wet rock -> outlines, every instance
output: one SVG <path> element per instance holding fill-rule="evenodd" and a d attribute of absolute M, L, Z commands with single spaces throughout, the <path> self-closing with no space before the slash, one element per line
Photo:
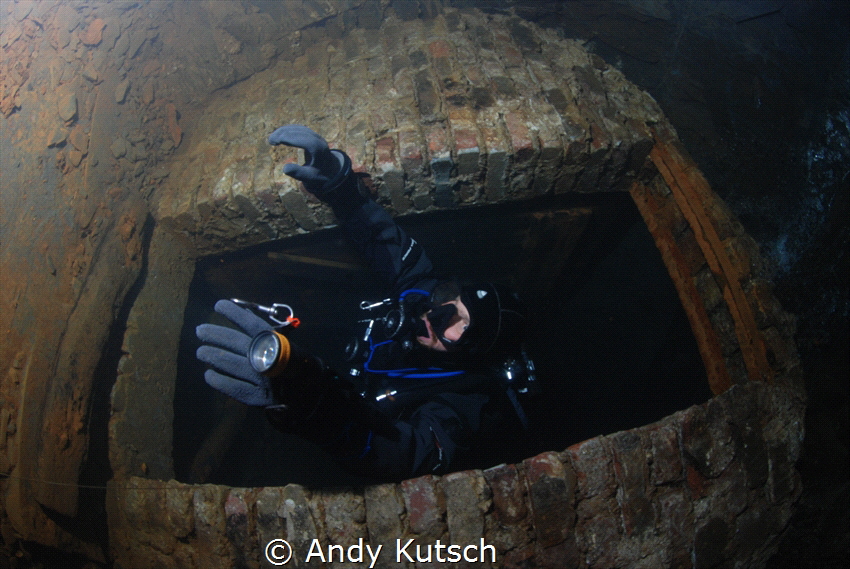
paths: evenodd
<path fill-rule="evenodd" d="M 59 51 L 66 47 L 70 44 L 71 36 L 70 32 L 66 31 L 64 26 L 61 25 L 53 28 L 50 32 L 49 38 L 50 44 L 55 50 Z"/>
<path fill-rule="evenodd" d="M 15 109 L 21 107 L 18 100 L 19 86 L 13 84 L 5 96 L 0 97 L 0 113 L 5 117 L 10 116 Z"/>
<path fill-rule="evenodd" d="M 90 82 L 95 83 L 98 81 L 98 73 L 96 69 L 90 64 L 85 67 L 82 72 L 83 77 Z"/>
<path fill-rule="evenodd" d="M 120 26 L 118 20 L 113 18 L 109 18 L 104 21 L 106 21 L 106 25 L 103 31 L 103 38 L 100 47 L 101 50 L 113 48 L 120 34 Z"/>
<path fill-rule="evenodd" d="M 136 57 L 141 50 L 142 46 L 148 38 L 146 36 L 142 31 L 137 30 L 130 33 L 129 42 L 129 46 L 127 50 L 127 56 L 131 59 Z"/>
<path fill-rule="evenodd" d="M 531 505 L 531 509 L 538 543 L 545 548 L 554 546 L 565 541 L 573 528 L 574 514 L 572 500 L 576 485 L 576 479 L 573 471 L 566 469 L 556 453 L 549 452 L 524 460 L 524 464 Z"/>
<path fill-rule="evenodd" d="M 473 543 L 482 538 L 484 533 L 484 521 L 483 512 L 487 510 L 489 506 L 488 496 L 490 490 L 485 491 L 486 483 L 480 472 L 465 471 L 450 474 L 443 478 L 442 482 L 446 503 L 446 521 L 449 534 L 454 543 Z"/>
<path fill-rule="evenodd" d="M 724 520 L 715 517 L 708 520 L 705 524 L 698 528 L 695 534 L 693 559 L 694 558 L 694 567 L 714 567 L 720 564 L 724 558 L 723 552 L 724 546 L 728 541 L 729 535 L 729 528 L 727 524 Z"/>
<path fill-rule="evenodd" d="M 84 156 L 84 154 L 78 150 L 73 148 L 68 151 L 68 159 L 69 163 L 73 165 L 74 167 L 78 167 L 81 163 Z"/>
<path fill-rule="evenodd" d="M 47 140 L 47 148 L 60 146 L 66 142 L 68 135 L 67 130 L 63 128 L 57 127 L 51 133 Z"/>
<path fill-rule="evenodd" d="M 79 15 L 69 4 L 61 4 L 56 13 L 55 20 L 58 26 L 68 32 L 72 32 L 79 24 Z"/>
<path fill-rule="evenodd" d="M 113 49 L 114 52 L 117 57 L 123 57 L 129 48 L 130 42 L 130 38 L 128 33 L 124 33 L 117 37 Z"/>
<path fill-rule="evenodd" d="M 729 424 L 724 419 L 724 411 L 717 400 L 712 400 L 704 406 L 691 408 L 685 413 L 681 428 L 682 448 L 687 459 L 704 477 L 715 478 L 719 476 L 734 458 L 734 447 L 732 443 L 732 432 Z"/>
<path fill-rule="evenodd" d="M 405 508 L 408 513 L 408 524 L 412 532 L 418 534 L 421 539 L 432 539 L 443 534 L 446 530 L 445 517 L 445 499 L 436 479 L 428 475 L 419 478 L 403 481 L 399 486 L 404 499 Z"/>
<path fill-rule="evenodd" d="M 28 2 L 16 2 L 10 10 L 10 14 L 13 19 L 20 21 L 27 17 L 30 13 L 35 5 L 34 3 Z"/>
<path fill-rule="evenodd" d="M 126 147 L 126 157 L 130 162 L 139 163 L 145 161 L 147 154 L 145 147 L 141 144 L 135 144 L 131 142 Z M 143 166 L 143 164 L 138 164 L 133 176 L 137 176 L 141 174 L 139 167 Z"/>
<path fill-rule="evenodd" d="M 493 503 L 495 515 L 502 526 L 513 526 L 525 518 L 528 512 L 528 508 L 524 498 L 525 487 L 524 480 L 520 477 L 516 465 L 500 465 L 484 471 L 484 475 L 491 489 Z"/>
<path fill-rule="evenodd" d="M 306 230 L 311 231 L 316 229 L 319 225 L 312 218 L 310 209 L 307 205 L 304 197 L 299 191 L 291 191 L 281 194 L 281 200 L 284 207 L 289 214 L 291 214 L 298 224 Z"/>
<path fill-rule="evenodd" d="M 290 484 L 283 488 L 284 505 L 282 509 L 286 520 L 286 533 L 293 548 L 297 551 L 307 551 L 311 541 L 318 538 L 318 529 L 312 516 L 307 492 L 301 486 Z"/>
<path fill-rule="evenodd" d="M 130 88 L 131 84 L 128 78 L 119 83 L 116 87 L 115 92 L 115 102 L 118 104 L 122 104 L 125 102 L 127 94 Z"/>
<path fill-rule="evenodd" d="M 77 125 L 70 133 L 70 141 L 74 148 L 84 154 L 87 154 L 89 143 L 89 137 L 81 125 Z"/>
<path fill-rule="evenodd" d="M 361 495 L 336 493 L 323 495 L 321 501 L 325 516 L 328 538 L 334 543 L 350 543 L 357 542 L 358 538 L 363 538 L 367 537 L 365 524 L 366 516 L 363 497 Z"/>
<path fill-rule="evenodd" d="M 91 22 L 85 32 L 81 34 L 80 38 L 84 45 L 93 46 L 99 45 L 103 38 L 103 31 L 106 24 L 104 20 L 97 18 Z"/>
<path fill-rule="evenodd" d="M 72 122 L 76 117 L 78 108 L 76 95 L 72 90 L 67 90 L 64 92 L 60 93 L 57 108 L 58 114 L 61 119 L 67 123 Z"/>
<path fill-rule="evenodd" d="M 21 27 L 15 25 L 11 25 L 5 31 L 1 46 L 6 47 L 12 44 L 22 35 L 23 31 Z"/>
<path fill-rule="evenodd" d="M 92 52 L 89 66 L 95 70 L 103 70 L 107 62 L 108 54 L 105 49 L 100 49 Z"/>
<path fill-rule="evenodd" d="M 142 75 L 145 77 L 149 77 L 156 74 L 160 70 L 162 66 L 161 62 L 157 58 L 147 62 L 142 70 Z"/>
<path fill-rule="evenodd" d="M 169 176 L 170 172 L 167 167 L 160 166 L 154 169 L 150 172 L 151 177 L 156 180 L 160 180 Z"/>
<path fill-rule="evenodd" d="M 111 152 L 116 159 L 125 156 L 127 152 L 127 143 L 124 139 L 119 137 L 114 141 L 110 147 Z"/>

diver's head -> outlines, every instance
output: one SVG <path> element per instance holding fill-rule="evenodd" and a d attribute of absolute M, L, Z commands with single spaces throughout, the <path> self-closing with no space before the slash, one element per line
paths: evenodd
<path fill-rule="evenodd" d="M 490 283 L 459 283 L 455 281 L 445 281 L 438 284 L 431 296 L 431 309 L 422 316 L 427 335 L 418 336 L 419 343 L 434 350 L 473 355 L 481 355 L 499 352 L 521 344 L 524 338 L 526 314 L 525 307 L 516 294 L 504 287 Z"/>

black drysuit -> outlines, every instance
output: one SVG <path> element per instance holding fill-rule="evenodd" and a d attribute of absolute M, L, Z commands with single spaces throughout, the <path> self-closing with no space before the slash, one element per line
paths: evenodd
<path fill-rule="evenodd" d="M 323 446 L 351 471 L 383 479 L 400 479 L 469 468 L 485 468 L 502 462 L 518 460 L 528 449 L 525 417 L 516 400 L 508 397 L 504 380 L 482 360 L 457 360 L 418 345 L 407 351 L 396 342 L 387 342 L 374 349 L 363 373 L 357 378 L 342 378 L 329 370 L 323 371 L 320 390 L 314 381 L 303 389 L 314 394 L 312 400 L 296 398 L 285 408 L 301 410 L 294 417 L 274 407 L 266 411 L 269 419 L 279 429 L 294 432 Z M 403 231 L 383 208 L 371 199 L 364 198 L 334 209 L 346 234 L 385 281 L 395 296 L 413 288 L 429 294 L 438 282 L 432 275 L 432 264 L 420 245 Z M 282 391 L 291 394 L 300 388 L 283 386 Z"/>

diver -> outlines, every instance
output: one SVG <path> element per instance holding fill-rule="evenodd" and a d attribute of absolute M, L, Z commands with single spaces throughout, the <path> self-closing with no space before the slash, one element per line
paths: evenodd
<path fill-rule="evenodd" d="M 524 458 L 532 449 L 528 407 L 536 388 L 533 364 L 523 348 L 526 309 L 516 294 L 498 284 L 436 278 L 432 265 L 420 244 L 406 234 L 370 195 L 345 152 L 330 148 L 322 137 L 303 125 L 286 125 L 275 130 L 267 141 L 303 149 L 305 164 L 286 163 L 283 171 L 331 207 L 344 233 L 385 282 L 390 293 L 385 301 L 360 304 L 365 316 L 359 325 L 363 328 L 345 351 L 351 370 L 339 374 L 291 342 L 290 324 L 297 323 L 288 305 L 265 307 L 235 299 L 217 301 L 215 309 L 242 330 L 209 324 L 199 325 L 195 331 L 202 344 L 196 356 L 211 367 L 204 375 L 208 385 L 248 405 L 264 408 L 268 420 L 279 430 L 294 433 L 320 445 L 350 471 L 377 478 L 398 480 L 426 474 L 487 467 Z M 275 325 L 255 313 L 266 313 Z"/>

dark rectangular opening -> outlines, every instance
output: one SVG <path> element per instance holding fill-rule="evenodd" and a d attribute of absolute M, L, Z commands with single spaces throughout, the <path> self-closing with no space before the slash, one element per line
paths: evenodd
<path fill-rule="evenodd" d="M 474 207 L 401 217 L 397 222 L 424 246 L 440 275 L 498 282 L 515 288 L 528 305 L 530 318 L 528 350 L 537 365 L 539 381 L 545 394 L 533 407 L 540 448 L 533 451 L 559 450 L 590 437 L 646 424 L 711 397 L 699 352 L 674 287 L 649 232 L 627 192 L 557 195 L 523 202 Z M 212 307 L 217 299 L 236 297 L 262 303 L 282 302 L 291 305 L 303 324 L 296 332 L 298 344 L 344 374 L 347 368 L 341 353 L 354 332 L 361 300 L 380 301 L 386 292 L 351 250 L 338 229 L 329 229 L 198 261 L 186 313 L 175 394 L 174 463 L 178 480 L 246 486 L 277 485 L 295 482 L 315 487 L 357 483 L 314 446 L 271 429 L 258 409 L 247 409 L 204 384 L 203 367 L 195 358 L 195 325 L 216 319 Z"/>

